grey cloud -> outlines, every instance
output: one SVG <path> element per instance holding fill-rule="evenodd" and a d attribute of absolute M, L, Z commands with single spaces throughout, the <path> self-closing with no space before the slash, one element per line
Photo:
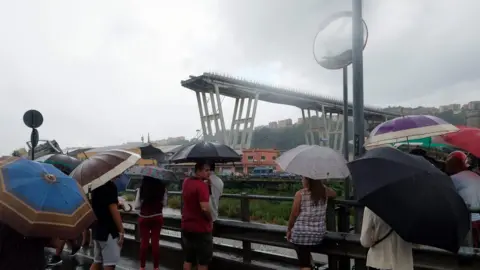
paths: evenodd
<path fill-rule="evenodd" d="M 0 127 L 3 132 L 0 153 L 4 154 L 24 144 L 30 134 L 21 121 L 23 112 L 31 108 L 39 109 L 45 115 L 45 124 L 40 129 L 41 138 L 56 138 L 62 146 L 115 144 L 137 140 L 148 132 L 155 138 L 180 135 L 193 136 L 200 125 L 195 97 L 192 92 L 180 87 L 180 80 L 205 71 L 221 71 L 235 75 L 250 76 L 255 80 L 298 88 L 337 97 L 341 95 L 341 72 L 325 70 L 315 63 L 312 53 L 313 40 L 320 21 L 333 12 L 351 9 L 351 0 L 310 0 L 296 1 L 284 0 L 164 1 L 152 0 L 139 2 L 123 1 L 45 1 L 19 0 L 0 3 L 0 71 L 2 75 L 0 82 Z M 474 33 L 479 22 L 477 12 L 480 2 L 471 0 L 450 1 L 397 1 L 364 0 L 364 16 L 369 26 L 370 39 L 364 54 L 365 92 L 366 103 L 380 105 L 464 102 L 474 97 L 480 82 L 475 68 L 479 60 L 480 37 Z M 299 117 L 299 109 L 261 103 L 256 124 L 288 117 Z M 224 100 L 225 114 L 231 118 L 232 100 Z"/>

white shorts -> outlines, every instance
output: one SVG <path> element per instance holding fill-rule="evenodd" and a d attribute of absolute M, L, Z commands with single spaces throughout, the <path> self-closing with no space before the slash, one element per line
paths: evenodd
<path fill-rule="evenodd" d="M 114 266 L 118 264 L 120 260 L 120 253 L 121 249 L 118 243 L 118 238 L 113 239 L 111 235 L 108 235 L 107 241 L 102 241 L 94 240 L 94 263 L 102 264 L 104 266 Z"/>

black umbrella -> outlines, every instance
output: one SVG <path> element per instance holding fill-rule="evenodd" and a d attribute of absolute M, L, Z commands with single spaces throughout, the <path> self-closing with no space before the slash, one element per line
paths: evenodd
<path fill-rule="evenodd" d="M 400 237 L 409 242 L 437 247 L 454 252 L 456 252 L 463 243 L 470 227 L 469 211 L 464 201 L 457 193 L 450 177 L 443 173 L 424 158 L 405 153 L 390 147 L 383 147 L 370 150 L 362 157 L 347 164 L 352 175 L 359 201 L 369 208 L 387 223 Z"/>
<path fill-rule="evenodd" d="M 49 154 L 34 160 L 36 161 L 51 164 L 64 173 L 68 175 L 79 165 L 83 162 L 82 161 L 71 156 L 64 154 Z"/>
<path fill-rule="evenodd" d="M 234 162 L 241 161 L 241 156 L 234 150 L 227 145 L 209 142 L 199 142 L 194 144 L 186 146 L 181 149 L 175 154 L 171 157 L 170 161 L 174 163 L 196 162 L 201 161 L 206 161 L 216 163 L 221 163 Z"/>

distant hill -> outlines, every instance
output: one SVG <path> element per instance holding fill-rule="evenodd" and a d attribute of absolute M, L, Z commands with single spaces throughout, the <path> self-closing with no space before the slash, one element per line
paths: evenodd
<path fill-rule="evenodd" d="M 305 144 L 305 132 L 307 128 L 306 125 L 301 125 L 297 124 L 290 127 L 271 129 L 273 128 L 264 127 L 254 130 L 252 141 L 252 148 L 273 148 L 281 150 L 287 150 L 295 147 L 301 144 Z M 434 115 L 439 117 L 448 122 L 454 125 L 465 125 L 465 112 L 454 113 L 452 110 L 440 113 L 435 113 Z M 349 130 L 353 130 L 353 123 L 349 121 Z M 351 135 L 350 133 L 349 140 L 353 139 L 352 133 Z"/>

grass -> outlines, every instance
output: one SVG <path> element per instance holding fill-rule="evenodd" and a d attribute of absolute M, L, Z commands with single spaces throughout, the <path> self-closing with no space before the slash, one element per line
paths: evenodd
<path fill-rule="evenodd" d="M 250 208 L 250 220 L 258 222 L 282 225 L 286 225 L 288 221 L 291 209 L 292 203 L 293 202 L 285 201 L 250 200 L 249 206 Z M 228 189 L 224 190 L 224 194 L 238 194 L 244 192 L 248 194 L 278 196 L 293 196 L 298 189 L 300 189 L 300 182 L 298 186 L 286 185 L 282 187 L 282 184 L 280 184 L 277 191 L 272 192 L 272 191 L 260 188 L 247 190 L 243 189 Z M 222 198 L 219 203 L 219 216 L 235 219 L 241 219 L 240 201 L 239 199 L 227 198 Z M 180 209 L 181 201 L 180 196 L 170 196 L 168 199 L 168 207 L 175 209 Z M 330 186 L 341 194 L 343 190 L 343 183 L 335 182 Z"/>

